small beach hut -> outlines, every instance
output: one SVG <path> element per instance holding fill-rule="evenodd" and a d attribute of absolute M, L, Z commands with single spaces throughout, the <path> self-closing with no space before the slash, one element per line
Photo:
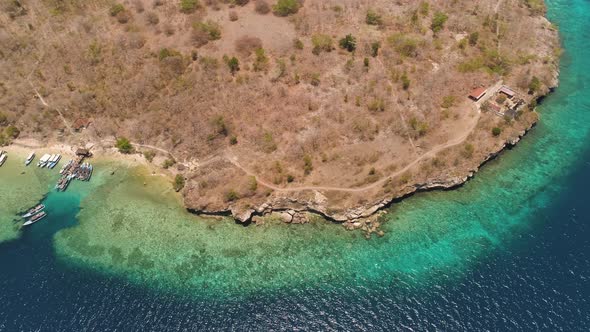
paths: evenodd
<path fill-rule="evenodd" d="M 473 90 L 469 96 L 469 98 L 475 101 L 479 101 L 486 93 L 487 91 L 485 88 L 481 87 Z"/>

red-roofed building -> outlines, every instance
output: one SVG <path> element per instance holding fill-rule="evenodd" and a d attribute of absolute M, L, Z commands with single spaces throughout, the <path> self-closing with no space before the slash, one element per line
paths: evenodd
<path fill-rule="evenodd" d="M 487 90 L 488 89 L 486 89 L 482 87 L 474 89 L 468 97 L 475 101 L 478 101 L 486 94 Z"/>

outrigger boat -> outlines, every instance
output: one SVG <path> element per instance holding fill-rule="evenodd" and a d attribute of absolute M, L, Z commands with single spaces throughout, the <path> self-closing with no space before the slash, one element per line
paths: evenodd
<path fill-rule="evenodd" d="M 72 165 L 74 161 L 72 160 L 71 159 L 68 163 L 63 166 L 59 173 L 59 174 L 63 174 L 67 172 L 70 168 Z"/>
<path fill-rule="evenodd" d="M 8 156 L 6 151 L 0 151 L 0 166 L 2 166 L 7 159 L 7 155 Z"/>
<path fill-rule="evenodd" d="M 25 214 L 21 217 L 25 218 L 28 218 L 44 210 L 46 205 L 40 204 L 35 207 L 31 209 Z"/>
<path fill-rule="evenodd" d="M 47 163 L 51 157 L 52 156 L 48 154 L 44 154 L 40 159 L 38 163 L 37 162 L 37 166 L 42 168 L 46 166 Z"/>
<path fill-rule="evenodd" d="M 35 156 L 35 152 L 31 152 L 31 153 L 27 158 L 25 162 L 25 166 L 27 166 L 34 160 Z"/>
<path fill-rule="evenodd" d="M 42 219 L 46 216 L 47 216 L 47 213 L 45 212 L 41 212 L 35 215 L 30 219 L 23 224 L 23 226 L 27 226 L 33 224 Z"/>
<path fill-rule="evenodd" d="M 48 168 L 52 169 L 57 165 L 61 158 L 61 156 L 60 154 L 56 154 L 52 161 L 49 163 Z"/>

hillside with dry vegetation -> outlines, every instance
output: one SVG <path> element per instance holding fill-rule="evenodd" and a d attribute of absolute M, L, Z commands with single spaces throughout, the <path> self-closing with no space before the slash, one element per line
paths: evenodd
<path fill-rule="evenodd" d="M 454 1 L 276 0 L 130 0 L 126 1 L 80 0 L 0 0 L 0 145 L 21 138 L 76 144 L 91 142 L 111 147 L 116 143 L 123 153 L 143 153 L 147 159 L 177 174 L 174 187 L 183 193 L 187 207 L 198 212 L 231 211 L 239 220 L 250 220 L 252 215 L 281 210 L 287 222 L 301 217 L 295 211 L 311 210 L 337 220 L 353 220 L 370 215 L 391 200 L 420 189 L 447 187 L 462 183 L 485 160 L 519 138 L 538 118 L 533 102 L 557 84 L 557 61 L 560 51 L 556 28 L 543 17 L 545 9 L 542 0 Z M 511 113 L 501 110 L 513 104 L 495 90 L 503 85 L 510 87 L 525 104 Z M 474 102 L 467 96 L 477 87 L 488 89 L 486 101 Z"/>

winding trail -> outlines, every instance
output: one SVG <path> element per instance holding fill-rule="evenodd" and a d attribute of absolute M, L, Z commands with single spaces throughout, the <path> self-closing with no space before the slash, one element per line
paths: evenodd
<path fill-rule="evenodd" d="M 254 173 L 240 164 L 237 157 L 226 153 L 225 158 L 235 166 L 248 175 L 256 178 L 257 182 L 269 188 L 279 192 L 290 192 L 310 190 L 335 191 L 342 192 L 353 192 L 355 193 L 362 192 L 377 188 L 393 178 L 398 176 L 404 173 L 426 158 L 433 157 L 439 152 L 448 148 L 462 144 L 466 140 L 476 127 L 479 121 L 480 115 L 478 110 L 474 123 L 466 133 L 459 137 L 444 144 L 437 146 L 423 154 L 403 168 L 378 181 L 363 187 L 353 188 L 322 186 L 306 186 L 286 188 L 276 186 L 262 179 Z"/>

